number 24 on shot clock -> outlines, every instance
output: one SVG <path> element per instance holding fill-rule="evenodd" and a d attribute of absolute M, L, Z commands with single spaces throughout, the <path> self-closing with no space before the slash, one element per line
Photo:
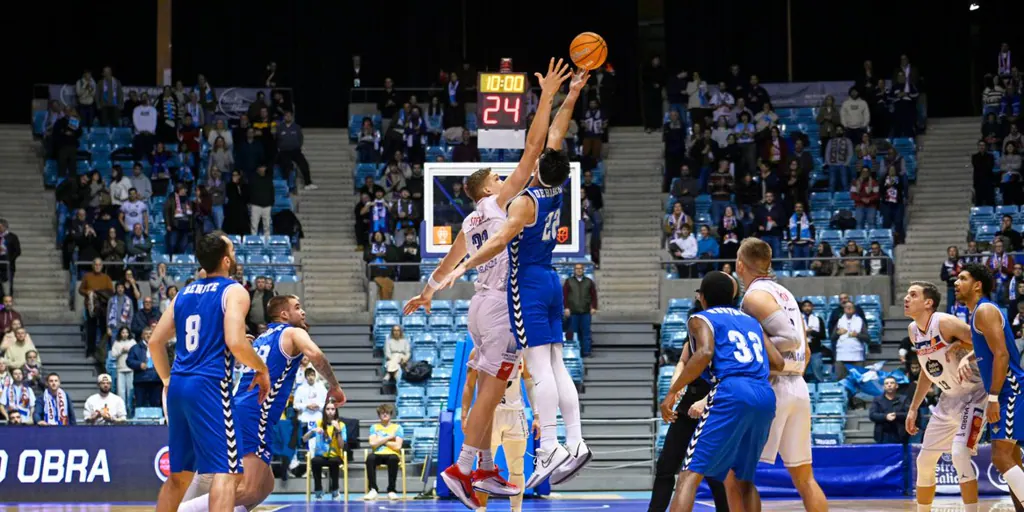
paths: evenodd
<path fill-rule="evenodd" d="M 480 128 L 490 130 L 517 130 L 524 129 L 526 124 L 525 99 L 525 92 L 529 84 L 525 73 L 478 73 L 478 91 L 477 106 Z"/>

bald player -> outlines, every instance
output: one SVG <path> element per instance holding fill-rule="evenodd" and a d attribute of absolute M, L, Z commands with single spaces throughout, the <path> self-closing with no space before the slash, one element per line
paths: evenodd
<path fill-rule="evenodd" d="M 772 387 L 776 396 L 776 412 L 768 439 L 760 458 L 761 462 L 774 464 L 780 454 L 806 509 L 810 512 L 828 511 L 827 501 L 813 474 L 811 451 L 811 406 L 809 392 L 803 377 L 806 363 L 807 347 L 804 323 L 797 300 L 791 292 L 770 278 L 772 251 L 768 244 L 756 238 L 747 238 L 741 244 L 737 253 L 736 272 L 742 281 L 746 291 L 741 304 L 742 310 L 757 319 L 762 326 L 768 339 L 783 356 L 785 363 L 783 370 L 771 372 Z M 760 511 L 759 502 L 751 510 Z"/>

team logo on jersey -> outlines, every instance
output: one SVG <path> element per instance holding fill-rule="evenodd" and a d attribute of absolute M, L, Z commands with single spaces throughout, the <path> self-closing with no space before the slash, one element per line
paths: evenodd
<path fill-rule="evenodd" d="M 937 361 L 933 360 L 929 360 L 926 364 L 926 369 L 929 374 L 933 377 L 939 377 L 943 372 L 943 365 Z"/>
<path fill-rule="evenodd" d="M 165 482 L 169 477 L 171 473 L 170 469 L 169 454 L 169 448 L 165 446 L 156 453 L 154 460 L 154 470 L 158 478 Z"/>
<path fill-rule="evenodd" d="M 568 227 L 562 227 L 558 228 L 556 236 L 557 243 L 565 243 L 569 238 L 569 232 Z"/>

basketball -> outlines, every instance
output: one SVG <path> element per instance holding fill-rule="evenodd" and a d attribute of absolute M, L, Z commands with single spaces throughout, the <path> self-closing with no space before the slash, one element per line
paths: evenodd
<path fill-rule="evenodd" d="M 571 43 L 570 48 L 570 55 L 572 60 L 577 67 L 591 70 L 595 69 L 603 64 L 607 58 L 608 50 L 605 40 L 598 34 L 591 32 L 585 32 L 576 36 Z"/>

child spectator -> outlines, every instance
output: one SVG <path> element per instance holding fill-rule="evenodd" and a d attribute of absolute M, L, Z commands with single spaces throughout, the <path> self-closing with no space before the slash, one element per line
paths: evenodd
<path fill-rule="evenodd" d="M 403 427 L 390 421 L 395 409 L 390 404 L 383 404 L 377 407 L 377 414 L 380 421 L 370 427 L 369 443 L 372 449 L 366 460 L 366 469 L 369 491 L 363 499 L 367 501 L 375 500 L 378 495 L 376 469 L 378 465 L 386 465 L 388 472 L 388 484 L 387 489 L 389 500 L 398 500 L 395 484 L 397 479 L 400 453 L 403 447 L 405 433 Z"/>

